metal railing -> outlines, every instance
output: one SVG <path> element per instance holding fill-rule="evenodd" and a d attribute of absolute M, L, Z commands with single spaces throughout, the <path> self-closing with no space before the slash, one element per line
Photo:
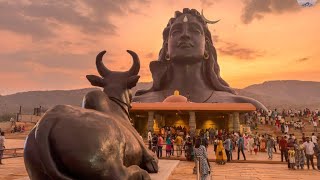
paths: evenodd
<path fill-rule="evenodd" d="M 14 158 L 19 157 L 23 157 L 23 154 L 24 148 L 11 148 L 9 149 L 4 149 L 3 155 L 2 159 Z"/>

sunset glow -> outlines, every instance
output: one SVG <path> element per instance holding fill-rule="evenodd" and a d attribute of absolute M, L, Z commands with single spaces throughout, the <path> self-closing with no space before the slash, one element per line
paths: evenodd
<path fill-rule="evenodd" d="M 0 94 L 3 95 L 17 92 L 33 90 L 70 89 L 91 87 L 84 75 L 91 74 L 97 74 L 95 67 L 95 57 L 102 49 L 107 51 L 104 61 L 109 68 L 115 70 L 127 70 L 131 65 L 131 57 L 124 51 L 128 49 L 135 51 L 141 59 L 140 82 L 152 81 L 149 66 L 150 61 L 156 60 L 162 44 L 162 31 L 176 10 L 182 11 L 184 7 L 193 8 L 199 11 L 203 9 L 206 17 L 213 20 L 222 19 L 218 24 L 209 25 L 218 54 L 218 60 L 221 71 L 221 75 L 233 88 L 243 88 L 249 85 L 271 80 L 297 80 L 320 81 L 320 20 L 320 3 L 313 7 L 304 8 L 299 6 L 295 0 L 271 0 L 270 4 L 261 1 L 196 0 L 161 0 L 109 1 L 105 0 L 97 1 L 88 1 L 80 0 L 65 2 L 30 0 L 12 1 L 0 0 L 0 34 L 1 38 L 0 49 Z"/>

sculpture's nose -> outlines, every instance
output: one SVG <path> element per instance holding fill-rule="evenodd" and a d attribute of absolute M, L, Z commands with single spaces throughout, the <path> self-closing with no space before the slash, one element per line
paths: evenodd
<path fill-rule="evenodd" d="M 183 39 L 190 39 L 190 33 L 188 29 L 188 25 L 186 22 L 183 26 L 183 29 L 181 37 Z"/>

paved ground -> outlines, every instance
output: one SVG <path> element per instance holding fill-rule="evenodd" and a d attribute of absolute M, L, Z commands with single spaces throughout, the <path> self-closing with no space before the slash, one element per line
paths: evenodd
<path fill-rule="evenodd" d="M 23 148 L 24 146 L 25 140 L 23 139 L 7 139 L 6 138 L 5 143 L 6 148 Z"/>
<path fill-rule="evenodd" d="M 215 163 L 211 163 L 212 168 L 213 172 L 212 176 L 214 180 L 230 179 L 231 180 L 267 180 L 276 179 L 283 180 L 287 179 L 293 180 L 297 179 L 314 180 L 318 180 L 320 176 L 320 171 L 308 170 L 287 170 L 286 165 L 276 164 L 269 164 L 237 163 L 231 163 L 224 165 L 216 165 Z M 23 158 L 14 158 L 12 159 L 7 159 L 3 160 L 4 165 L 0 165 L 0 180 L 27 180 L 27 174 L 24 165 Z M 192 172 L 194 162 L 180 161 L 178 165 L 171 174 L 168 179 L 171 180 L 195 180 L 196 176 Z M 152 175 L 152 179 L 158 180 L 159 179 L 164 180 L 169 175 L 168 173 L 169 169 L 175 166 L 169 164 L 174 164 L 178 162 L 176 161 L 167 160 L 164 164 L 166 166 L 160 170 L 160 174 L 156 176 Z M 168 164 L 171 166 L 169 168 Z"/>
<path fill-rule="evenodd" d="M 176 160 L 160 160 L 159 163 L 159 172 L 156 174 L 150 174 L 152 180 L 161 180 L 168 179 L 173 170 L 177 167 L 180 161 Z"/>
<path fill-rule="evenodd" d="M 271 163 L 280 162 L 281 160 L 281 156 L 278 150 L 277 149 L 277 153 L 273 153 L 273 159 L 271 160 L 268 159 L 268 156 L 266 152 L 258 152 L 256 156 L 254 153 L 252 154 L 249 153 L 251 152 L 245 151 L 245 155 L 248 163 L 249 162 L 257 161 L 261 162 L 266 163 Z M 212 160 L 216 159 L 215 158 L 215 154 L 213 149 L 213 145 L 209 145 L 208 149 L 207 150 L 209 159 Z M 233 160 L 237 160 L 237 150 L 234 150 L 232 154 L 233 154 Z M 175 155 L 169 158 L 173 159 L 177 159 L 177 156 L 175 151 Z M 185 159 L 184 152 L 181 157 L 180 155 L 180 160 L 181 160 Z M 241 153 L 240 154 L 240 162 L 243 162 L 243 157 Z M 163 153 L 163 157 L 167 156 L 166 155 L 164 150 Z"/>
<path fill-rule="evenodd" d="M 22 157 L 18 157 L 20 158 L 14 158 L 6 159 L 2 160 L 4 164 L 5 165 L 0 165 L 0 179 L 3 180 L 14 180 L 24 178 L 28 176 L 27 173 L 25 169 L 24 162 Z"/>
<path fill-rule="evenodd" d="M 224 179 L 233 180 L 269 180 L 273 179 L 284 180 L 288 179 L 293 180 L 297 179 L 314 180 L 320 180 L 320 171 L 308 170 L 288 170 L 285 165 L 273 164 L 259 164 L 245 163 L 247 164 L 239 163 L 231 163 L 224 165 L 217 165 L 214 163 L 210 163 L 213 171 L 212 174 L 212 179 L 217 180 L 226 180 Z M 192 169 L 194 166 L 194 162 L 180 161 L 179 165 L 175 169 L 171 175 L 170 174 L 169 180 L 195 180 L 197 175 L 192 174 Z"/>
<path fill-rule="evenodd" d="M 25 170 L 23 158 L 13 158 L 9 159 L 4 159 L 3 161 L 4 165 L 0 165 L 0 180 L 29 180 L 26 170 Z M 151 174 L 152 180 L 161 180 L 168 179 L 171 173 L 179 163 L 179 161 L 175 160 L 160 160 L 159 163 L 160 168 L 159 173 L 155 174 Z"/>
<path fill-rule="evenodd" d="M 226 179 L 249 179 L 247 180 L 256 179 L 266 180 L 271 179 L 291 179 L 289 180 L 298 179 L 308 179 L 306 180 L 320 179 L 320 172 L 311 170 L 288 170 L 286 164 L 277 164 L 280 160 L 280 154 L 274 154 L 274 159 L 269 161 L 266 152 L 261 152 L 256 155 L 251 155 L 246 151 L 247 161 L 243 161 L 241 155 L 241 160 L 238 162 L 248 162 L 246 163 L 229 163 L 225 165 L 219 166 L 212 162 L 213 172 L 212 176 L 215 180 Z M 192 180 L 196 179 L 196 176 L 192 174 L 194 163 L 185 161 L 161 160 L 160 167 L 161 165 L 160 173 L 157 175 L 152 175 L 152 179 L 160 180 L 165 179 L 169 176 L 169 180 Z M 0 165 L 0 180 L 29 180 L 24 165 L 23 158 L 12 158 L 3 160 L 4 165 Z M 7 148 L 19 148 L 24 146 L 24 140 L 14 139 L 6 139 L 6 144 Z M 215 159 L 212 145 L 210 145 L 208 149 L 210 159 Z M 259 161 L 264 164 L 248 163 L 252 161 L 256 162 Z M 237 153 L 233 152 L 234 159 L 237 157 Z M 170 175 L 171 169 L 174 169 L 172 174 Z"/>

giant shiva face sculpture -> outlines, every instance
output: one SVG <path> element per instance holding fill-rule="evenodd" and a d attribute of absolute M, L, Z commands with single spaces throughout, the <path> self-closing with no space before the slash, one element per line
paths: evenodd
<path fill-rule="evenodd" d="M 170 19 L 163 31 L 163 43 L 157 60 L 150 62 L 150 70 L 152 74 L 153 84 L 151 88 L 146 90 L 138 90 L 133 99 L 134 102 L 162 102 L 168 96 L 172 94 L 175 90 L 179 90 L 183 96 L 186 96 L 191 102 L 206 103 L 251 103 L 259 109 L 267 110 L 264 105 L 253 99 L 237 95 L 234 89 L 230 87 L 228 83 L 220 76 L 220 67 L 218 63 L 217 53 L 212 40 L 211 34 L 207 24 L 214 24 L 220 21 L 211 21 L 205 18 L 203 14 L 194 9 L 184 8 L 182 12 L 176 10 L 174 17 Z"/>
<path fill-rule="evenodd" d="M 181 63 L 191 63 L 203 59 L 205 52 L 205 39 L 204 30 L 202 26 L 196 18 L 190 14 L 185 14 L 178 17 L 172 25 L 170 29 L 168 40 L 168 49 L 167 53 L 166 58 L 168 58 L 174 62 Z"/>

